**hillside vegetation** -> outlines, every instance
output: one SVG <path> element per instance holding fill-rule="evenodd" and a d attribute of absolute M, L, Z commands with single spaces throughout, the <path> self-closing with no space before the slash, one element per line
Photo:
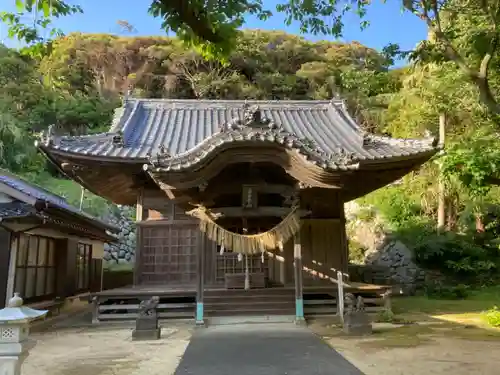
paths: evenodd
<path fill-rule="evenodd" d="M 435 268 L 450 278 L 481 284 L 495 281 L 499 266 L 496 214 L 499 199 L 497 171 L 500 167 L 500 150 L 496 133 L 500 122 L 480 105 L 475 88 L 452 63 L 429 63 L 391 70 L 393 62 L 376 51 L 358 43 L 310 42 L 300 37 L 277 32 L 250 30 L 241 34 L 227 65 L 205 60 L 195 52 L 188 50 L 175 39 L 159 37 L 124 37 L 102 34 L 71 34 L 54 41 L 51 54 L 40 59 L 26 57 L 11 49 L 0 46 L 0 166 L 25 176 L 77 204 L 80 198 L 80 188 L 58 174 L 33 147 L 34 137 L 53 123 L 60 134 L 78 134 L 103 131 L 108 128 L 113 111 L 126 93 L 138 97 L 233 99 L 328 99 L 338 96 L 344 98 L 351 113 L 366 130 L 398 137 L 422 137 L 426 129 L 437 135 L 439 114 L 447 114 L 446 135 L 447 151 L 397 185 L 382 189 L 362 199 L 363 204 L 376 206 L 393 231 L 416 250 L 418 262 L 428 268 Z M 441 234 L 436 231 L 438 184 L 439 179 L 445 182 L 446 225 Z M 83 207 L 94 214 L 102 214 L 102 199 L 87 193 Z M 470 25 L 463 25 L 464 32 L 458 34 L 466 49 Z M 500 81 L 496 71 L 492 71 L 489 79 L 491 87 L 498 87 Z M 474 58 L 474 49 L 468 54 Z"/>

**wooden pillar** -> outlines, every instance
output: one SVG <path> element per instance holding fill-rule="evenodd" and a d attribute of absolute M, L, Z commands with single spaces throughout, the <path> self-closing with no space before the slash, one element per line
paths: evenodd
<path fill-rule="evenodd" d="M 196 305 L 196 325 L 204 325 L 204 302 L 203 304 L 204 296 L 204 284 L 205 258 L 206 238 L 203 232 L 199 231 L 199 245 L 197 248 L 197 282 Z"/>
<path fill-rule="evenodd" d="M 302 264 L 301 244 L 300 237 L 300 230 L 294 237 L 294 260 L 295 286 L 295 290 L 296 302 L 295 300 L 296 308 L 296 316 L 295 321 L 299 324 L 305 322 L 304 317 L 303 287 Z"/>
<path fill-rule="evenodd" d="M 136 211 L 136 223 L 135 227 L 136 233 L 136 247 L 135 252 L 134 265 L 133 284 L 138 286 L 141 282 L 142 264 L 142 258 L 141 249 L 143 242 L 143 228 L 138 224 L 147 218 L 146 217 L 144 206 L 144 190 L 141 188 L 138 194 L 137 200 Z"/>
<path fill-rule="evenodd" d="M 11 233 L 0 227 L 0 303 L 0 307 L 4 307 L 8 301 L 13 295 L 14 289 L 14 282 L 16 266 L 16 253 L 18 241 L 13 241 L 14 234 L 11 237 Z M 11 246 L 15 242 L 16 247 Z"/>

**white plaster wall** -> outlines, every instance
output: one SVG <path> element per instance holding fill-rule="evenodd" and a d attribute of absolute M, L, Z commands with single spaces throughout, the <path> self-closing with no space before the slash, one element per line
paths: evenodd
<path fill-rule="evenodd" d="M 0 203 L 9 203 L 13 201 L 13 198 L 5 193 L 4 193 L 0 191 Z"/>
<path fill-rule="evenodd" d="M 72 236 L 58 231 L 53 229 L 41 228 L 35 228 L 30 230 L 26 230 L 33 226 L 33 224 L 29 225 L 23 224 L 12 224 L 8 227 L 14 231 L 25 231 L 25 233 L 35 235 L 58 239 L 68 239 L 76 241 L 83 243 L 92 245 L 92 259 L 102 259 L 104 254 L 104 244 L 103 242 L 90 239 L 86 238 L 82 238 L 77 236 Z"/>

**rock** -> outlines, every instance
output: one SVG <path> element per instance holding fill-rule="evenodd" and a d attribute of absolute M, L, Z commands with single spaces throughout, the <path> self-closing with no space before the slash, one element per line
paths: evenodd
<path fill-rule="evenodd" d="M 416 285 L 425 279 L 425 273 L 414 263 L 412 251 L 403 243 L 391 235 L 380 215 L 377 214 L 372 207 L 364 208 L 350 202 L 345 205 L 346 215 L 349 219 L 347 227 L 348 235 L 361 246 L 365 249 L 364 258 L 360 262 L 365 268 L 364 273 L 370 272 L 369 269 L 374 267 L 376 273 L 380 274 L 379 268 L 385 268 L 388 274 L 387 277 L 392 284 L 401 285 L 403 290 L 413 294 Z M 365 212 L 370 209 L 369 215 Z M 376 276 L 370 276 L 372 279 Z"/>
<path fill-rule="evenodd" d="M 104 260 L 108 262 L 133 263 L 135 258 L 136 238 L 136 225 L 133 219 L 135 212 L 133 208 L 124 206 L 111 206 L 110 209 L 102 219 L 121 229 L 117 236 L 118 240 L 117 243 L 104 244 Z"/>

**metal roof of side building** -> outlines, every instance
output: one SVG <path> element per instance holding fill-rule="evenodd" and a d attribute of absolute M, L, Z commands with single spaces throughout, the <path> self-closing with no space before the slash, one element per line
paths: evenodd
<path fill-rule="evenodd" d="M 436 151 L 437 141 L 432 137 L 421 139 L 397 139 L 369 134 L 362 130 L 349 114 L 342 100 L 320 101 L 196 100 L 154 99 L 127 99 L 121 108 L 117 109 L 109 132 L 84 136 L 56 136 L 50 131 L 42 137 L 41 148 L 59 153 L 126 161 L 147 163 L 157 156 L 161 156 L 172 169 L 179 169 L 205 157 L 208 153 L 222 144 L 248 140 L 279 143 L 288 148 L 298 148 L 318 164 L 342 152 L 359 163 L 400 157 L 417 157 L 421 154 L 428 154 Z"/>

